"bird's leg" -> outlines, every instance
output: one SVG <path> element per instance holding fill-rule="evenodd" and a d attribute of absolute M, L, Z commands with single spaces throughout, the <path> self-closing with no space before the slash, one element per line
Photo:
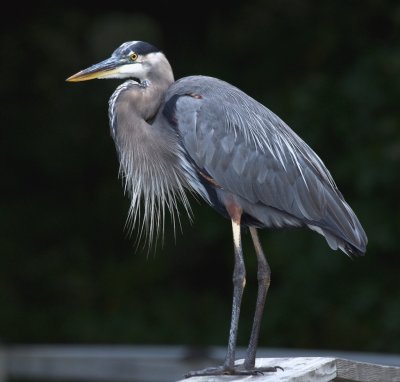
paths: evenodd
<path fill-rule="evenodd" d="M 234 251 L 235 259 L 233 277 L 233 297 L 231 323 L 229 337 L 228 348 L 224 364 L 224 368 L 228 371 L 234 369 L 236 346 L 241 303 L 246 280 L 245 278 L 246 274 L 241 241 L 241 232 L 240 221 L 236 222 L 232 220 L 233 237 L 234 245 Z"/>
<path fill-rule="evenodd" d="M 205 375 L 243 374 L 254 374 L 243 370 L 235 369 L 235 356 L 240 310 L 243 292 L 245 284 L 245 268 L 242 250 L 241 237 L 240 213 L 236 215 L 236 219 L 232 218 L 232 223 L 234 247 L 234 257 L 235 255 L 233 278 L 233 298 L 231 322 L 229 336 L 228 347 L 226 357 L 223 366 L 219 367 L 209 368 L 203 370 L 190 372 L 185 377 Z"/>
<path fill-rule="evenodd" d="M 234 285 L 231 323 L 229 337 L 228 348 L 224 364 L 219 367 L 208 368 L 198 371 L 189 372 L 185 377 L 213 375 L 258 375 L 264 372 L 276 372 L 280 367 L 271 367 L 255 368 L 255 361 L 258 338 L 263 310 L 270 279 L 270 269 L 261 248 L 256 229 L 252 227 L 250 229 L 258 260 L 258 279 L 259 285 L 256 310 L 248 351 L 243 365 L 235 365 L 235 357 L 239 318 L 242 297 L 246 279 L 246 275 L 241 242 L 241 232 L 240 221 L 232 219 L 233 237 L 234 241 L 235 261 L 233 276 L 233 287 Z"/>
<path fill-rule="evenodd" d="M 259 239 L 257 231 L 255 227 L 250 227 L 250 231 L 254 246 L 257 258 L 258 266 L 257 279 L 258 277 L 258 290 L 255 315 L 249 343 L 244 363 L 244 368 L 248 370 L 255 369 L 256 352 L 257 348 L 260 329 L 264 308 L 266 298 L 270 282 L 271 271 L 262 249 Z M 269 370 L 260 370 L 263 371 L 276 371 L 276 367 Z"/>

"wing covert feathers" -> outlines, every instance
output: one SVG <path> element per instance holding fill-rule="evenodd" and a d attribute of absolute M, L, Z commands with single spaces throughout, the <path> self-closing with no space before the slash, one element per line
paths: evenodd
<path fill-rule="evenodd" d="M 185 151 L 200 171 L 203 170 L 220 188 L 216 193 L 222 197 L 223 193 L 228 193 L 240 199 L 243 210 L 266 226 L 282 227 L 287 226 L 306 226 L 324 236 L 332 249 L 340 248 L 350 256 L 364 254 L 367 242 L 366 235 L 356 216 L 344 199 L 322 161 L 309 146 L 274 113 L 235 87 L 215 78 L 196 76 L 183 78 L 171 86 L 167 94 L 166 109 L 174 127 L 178 133 Z M 199 95 L 194 98 L 191 94 Z"/>

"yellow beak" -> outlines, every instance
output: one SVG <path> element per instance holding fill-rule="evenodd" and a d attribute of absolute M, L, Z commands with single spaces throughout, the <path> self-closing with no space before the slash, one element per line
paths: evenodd
<path fill-rule="evenodd" d="M 121 62 L 117 59 L 112 57 L 105 60 L 86 69 L 82 70 L 66 79 L 66 81 L 71 82 L 87 81 L 87 80 L 107 78 L 115 76 L 119 72 L 117 68 L 121 66 Z"/>

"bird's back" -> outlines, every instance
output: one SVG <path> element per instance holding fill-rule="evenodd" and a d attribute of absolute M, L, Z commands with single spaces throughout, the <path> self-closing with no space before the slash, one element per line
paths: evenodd
<path fill-rule="evenodd" d="M 297 226 L 306 226 L 325 236 L 329 245 L 334 249 L 340 248 L 349 255 L 364 254 L 367 241 L 366 235 L 357 218 L 337 188 L 329 172 L 314 151 L 277 116 L 264 106 L 230 84 L 214 78 L 201 76 L 194 76 L 184 78 L 174 83 L 167 92 L 161 115 L 178 134 L 182 147 L 196 172 L 202 189 L 206 189 L 209 202 L 220 212 L 225 213 L 225 200 L 233 195 L 243 208 L 244 221 L 251 225 L 274 227 Z"/>

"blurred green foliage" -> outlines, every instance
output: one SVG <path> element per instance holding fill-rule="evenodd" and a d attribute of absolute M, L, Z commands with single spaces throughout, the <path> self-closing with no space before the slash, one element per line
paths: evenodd
<path fill-rule="evenodd" d="M 321 236 L 305 230 L 263 232 L 262 239 L 273 273 L 259 345 L 400 352 L 400 244 L 399 172 L 400 164 L 400 4 L 395 1 L 266 1 L 230 2 L 230 7 L 206 0 L 198 10 L 186 10 L 183 18 L 174 4 L 118 6 L 105 8 L 88 4 L 79 7 L 69 2 L 47 2 L 14 9 L 1 26 L 1 168 L 2 180 L 0 206 L 0 340 L 7 343 L 31 342 L 226 345 L 230 316 L 233 257 L 230 224 L 203 203 L 193 200 L 194 225 L 182 216 L 182 234 L 167 226 L 163 244 L 148 254 L 124 228 L 129 203 L 122 189 L 114 147 L 108 133 L 107 100 L 119 81 L 97 81 L 81 84 L 67 84 L 64 78 L 108 56 L 120 43 L 130 40 L 147 40 L 165 51 L 178 78 L 190 74 L 209 74 L 233 83 L 280 115 L 323 159 L 350 205 L 355 209 L 370 239 L 366 257 L 352 261 L 340 253 L 332 253 Z M 248 235 L 244 235 L 248 278 L 240 324 L 239 345 L 247 344 L 254 308 L 256 289 L 256 265 Z"/>

